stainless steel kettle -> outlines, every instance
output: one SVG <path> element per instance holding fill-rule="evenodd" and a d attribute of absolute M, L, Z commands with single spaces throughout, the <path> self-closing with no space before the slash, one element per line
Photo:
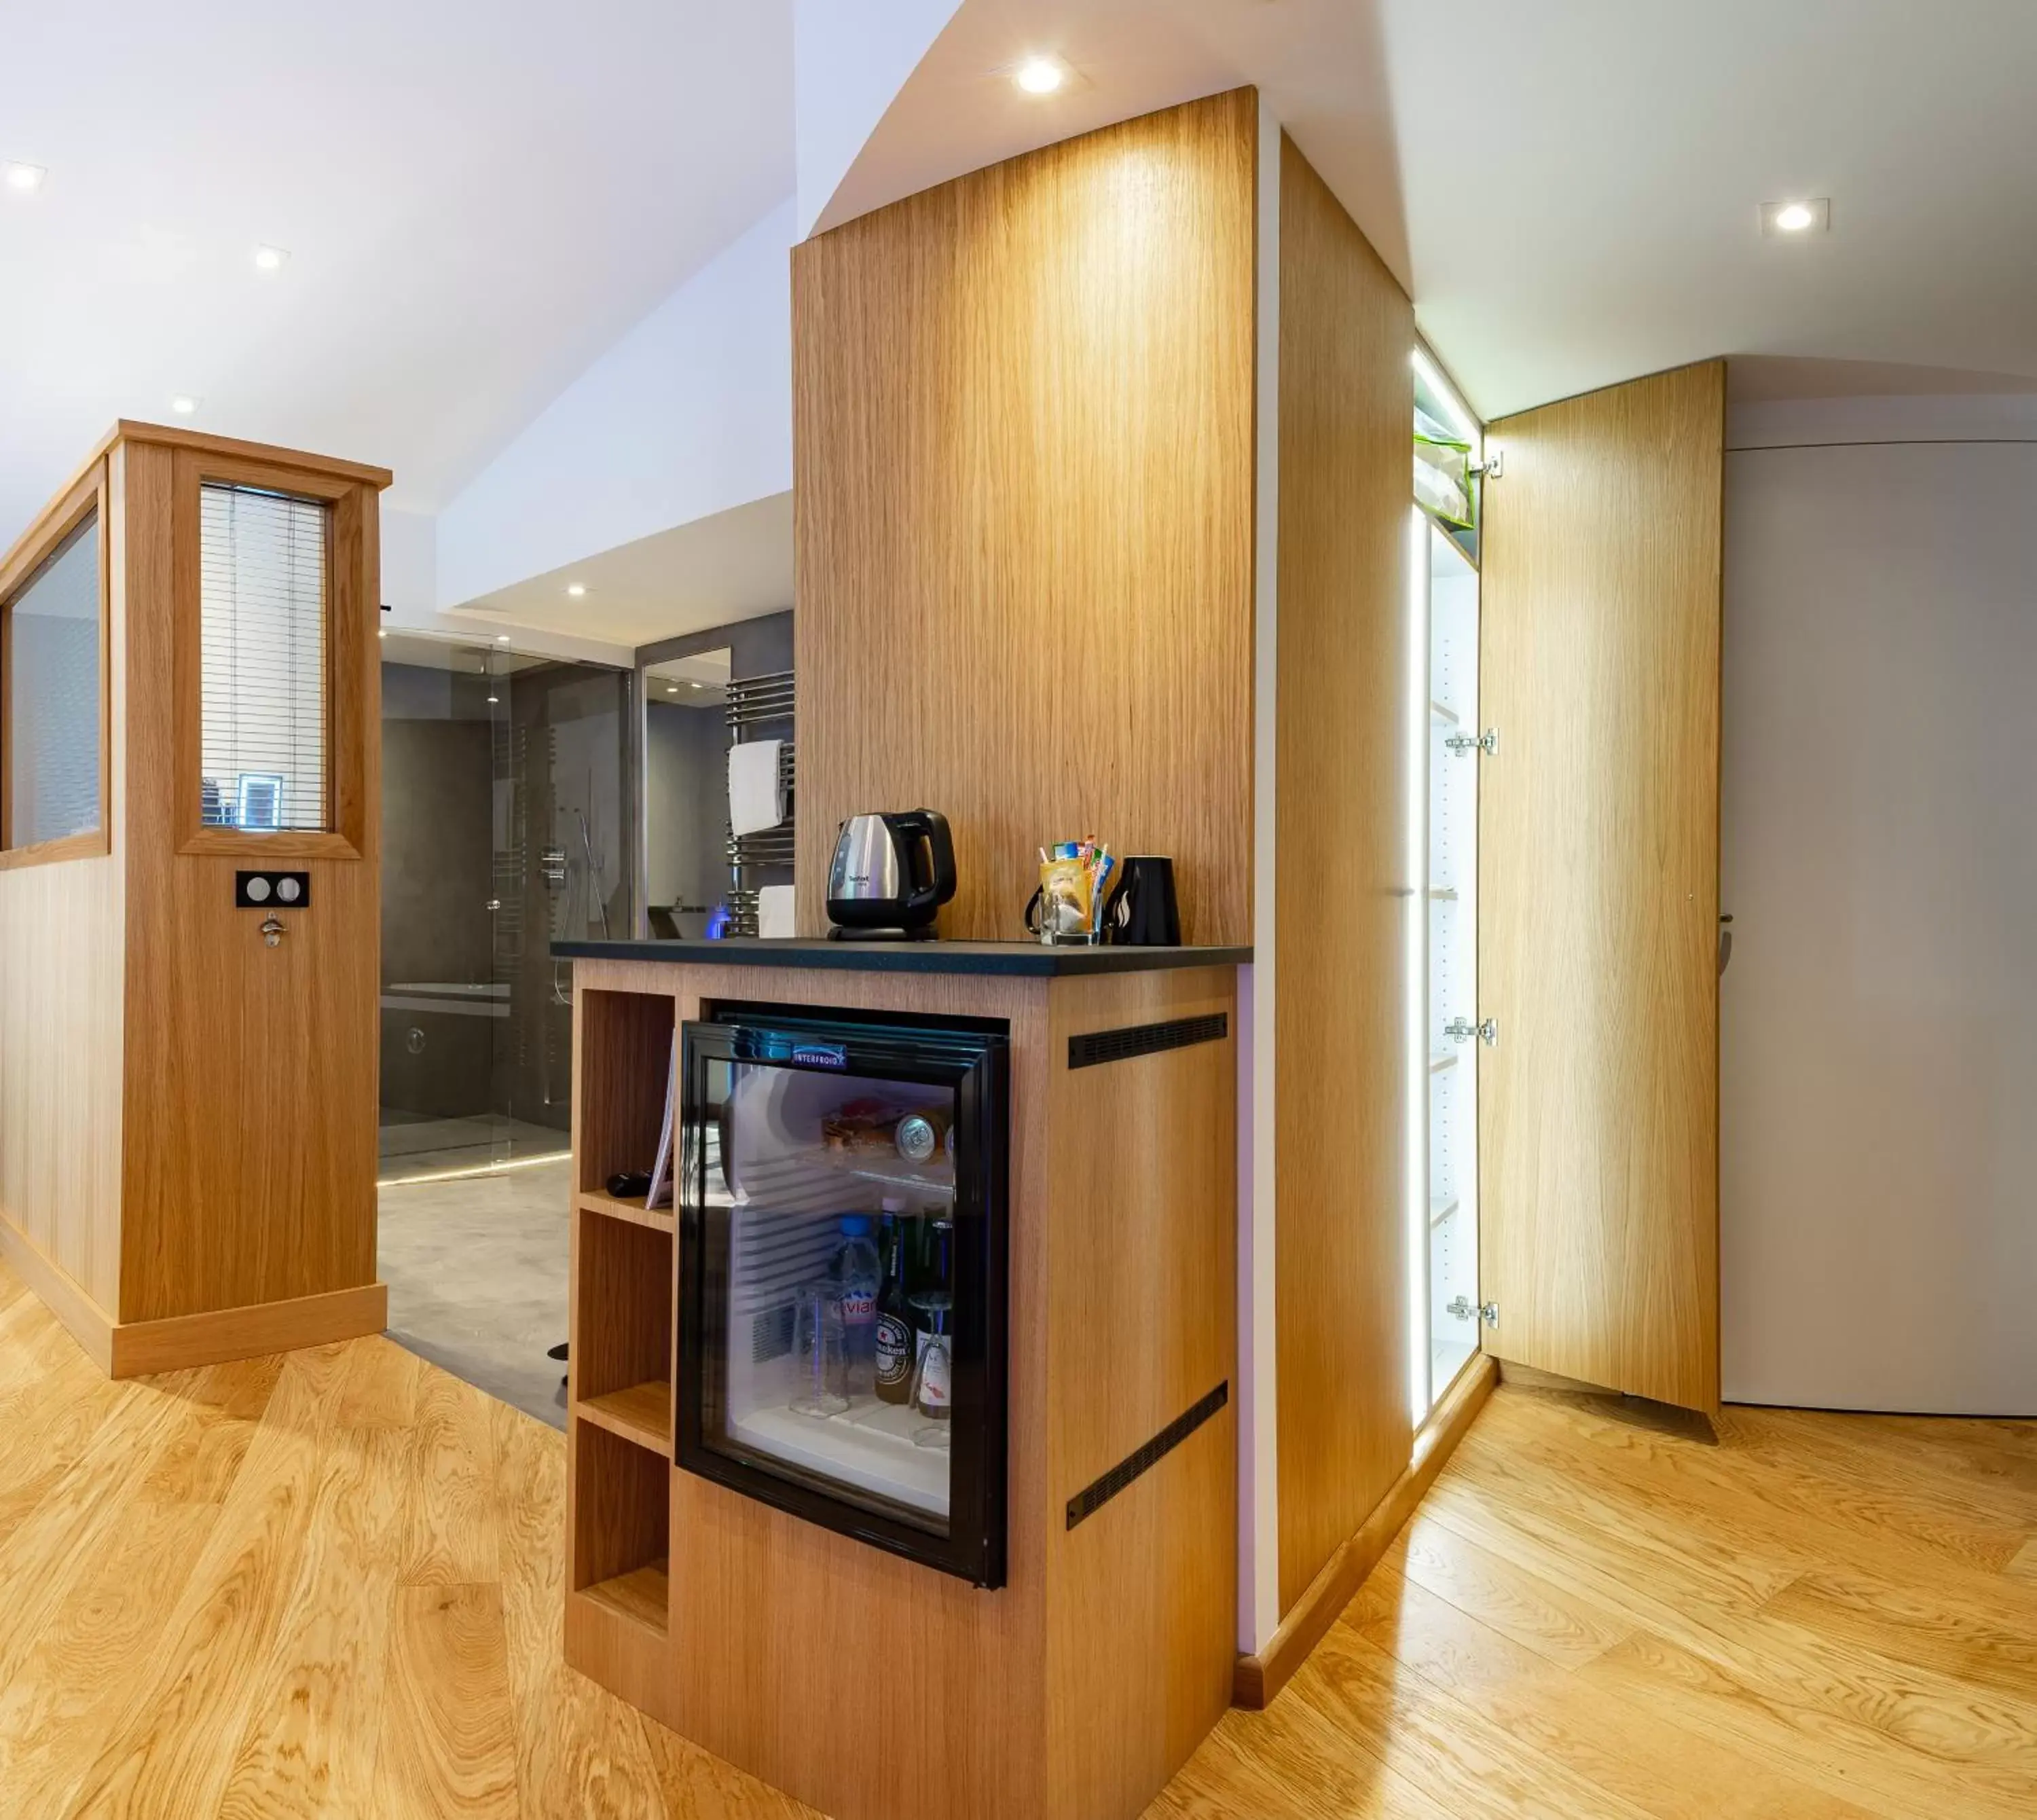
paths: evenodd
<path fill-rule="evenodd" d="M 900 813 L 868 813 L 855 815 L 841 823 L 827 884 L 827 909 L 835 937 L 843 939 L 929 936 L 938 910 L 955 895 L 957 881 L 952 842 L 947 819 L 937 812 L 922 808 Z"/>

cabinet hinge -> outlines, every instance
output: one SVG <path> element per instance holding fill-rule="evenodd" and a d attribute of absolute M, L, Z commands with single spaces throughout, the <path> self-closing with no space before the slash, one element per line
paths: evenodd
<path fill-rule="evenodd" d="M 1448 736 L 1443 742 L 1447 750 L 1461 756 L 1475 750 L 1482 751 L 1488 756 L 1496 755 L 1498 744 L 1497 726 L 1487 728 L 1481 735 L 1461 733 Z"/>
<path fill-rule="evenodd" d="M 1486 462 L 1471 467 L 1468 471 L 1474 476 L 1483 479 L 1497 479 L 1503 477 L 1503 450 L 1494 450 Z"/>
<path fill-rule="evenodd" d="M 1496 1046 L 1498 1031 L 1496 1020 L 1487 1018 L 1475 1024 L 1470 1020 L 1461 1016 L 1451 1020 L 1443 1027 L 1442 1034 L 1460 1044 L 1468 1041 L 1474 1035 L 1478 1036 L 1489 1046 Z"/>
<path fill-rule="evenodd" d="M 1487 1302 L 1481 1304 L 1479 1312 L 1487 1326 L 1496 1329 L 1499 1322 L 1499 1307 L 1496 1302 Z"/>

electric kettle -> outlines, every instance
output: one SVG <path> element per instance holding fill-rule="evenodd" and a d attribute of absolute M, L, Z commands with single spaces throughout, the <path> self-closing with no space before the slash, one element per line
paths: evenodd
<path fill-rule="evenodd" d="M 923 808 L 905 812 L 859 814 L 842 823 L 829 875 L 827 908 L 833 939 L 925 939 L 932 936 L 937 910 L 955 895 L 957 880 L 952 842 L 947 819 L 937 812 Z"/>

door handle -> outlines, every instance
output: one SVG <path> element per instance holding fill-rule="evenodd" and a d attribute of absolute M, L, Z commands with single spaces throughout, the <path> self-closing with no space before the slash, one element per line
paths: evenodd
<path fill-rule="evenodd" d="M 1733 947 L 1733 916 L 1729 914 L 1721 914 L 1719 918 L 1718 974 L 1722 977 L 1729 964 Z"/>

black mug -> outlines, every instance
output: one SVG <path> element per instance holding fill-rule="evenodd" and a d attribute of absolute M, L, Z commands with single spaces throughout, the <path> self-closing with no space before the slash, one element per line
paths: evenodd
<path fill-rule="evenodd" d="M 1126 856 L 1122 861 L 1121 882 L 1106 907 L 1104 920 L 1105 940 L 1117 945 L 1180 945 L 1181 929 L 1171 858 L 1165 856 Z"/>

